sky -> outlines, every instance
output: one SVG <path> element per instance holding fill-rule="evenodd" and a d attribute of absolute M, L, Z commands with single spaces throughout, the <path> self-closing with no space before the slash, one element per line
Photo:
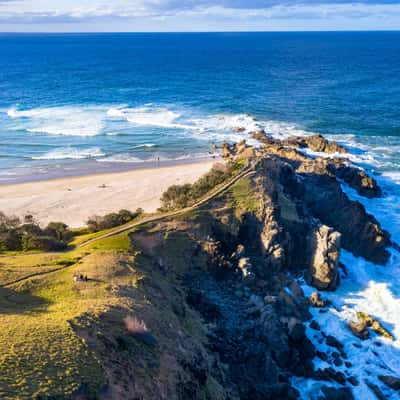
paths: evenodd
<path fill-rule="evenodd" d="M 302 31 L 347 30 L 400 30 L 400 0 L 359 0 L 355 2 L 351 0 L 0 0 L 0 32 L 136 32 L 217 31 Z"/>

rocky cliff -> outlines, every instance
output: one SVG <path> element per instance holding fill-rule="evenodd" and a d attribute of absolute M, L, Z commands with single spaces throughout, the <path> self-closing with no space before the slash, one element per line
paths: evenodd
<path fill-rule="evenodd" d="M 146 331 L 130 342 L 129 335 L 116 338 L 108 337 L 97 343 L 100 358 L 104 364 L 120 358 L 124 368 L 108 370 L 109 386 L 103 398 L 166 399 L 297 399 L 300 393 L 291 384 L 293 376 L 299 376 L 324 381 L 320 399 L 353 399 L 351 386 L 357 384 L 355 377 L 335 370 L 335 365 L 348 361 L 342 345 L 334 337 L 325 335 L 324 339 L 334 355 L 331 367 L 315 370 L 312 360 L 315 356 L 327 360 L 328 356 L 317 351 L 305 334 L 305 322 L 310 320 L 309 306 L 323 308 L 326 304 L 318 291 L 307 299 L 298 283 L 305 282 L 321 291 L 335 290 L 340 283 L 340 269 L 346 270 L 338 261 L 342 248 L 375 263 L 384 265 L 389 257 L 390 236 L 359 202 L 350 200 L 342 189 L 343 182 L 355 189 L 361 196 L 374 197 L 382 194 L 375 180 L 345 158 L 346 149 L 321 137 L 295 138 L 279 141 L 258 132 L 253 135 L 262 145 L 251 148 L 244 143 L 222 146 L 222 157 L 246 164 L 252 171 L 225 192 L 198 208 L 185 214 L 149 224 L 133 232 L 130 237 L 138 261 L 135 267 L 144 278 L 138 283 L 140 296 L 135 313 L 147 323 Z M 130 360 L 120 353 L 133 347 Z M 326 153 L 340 153 L 344 158 L 331 158 Z M 320 329 L 314 320 L 310 326 Z"/>

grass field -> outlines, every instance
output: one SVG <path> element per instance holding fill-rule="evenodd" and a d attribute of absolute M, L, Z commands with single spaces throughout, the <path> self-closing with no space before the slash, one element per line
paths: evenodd
<path fill-rule="evenodd" d="M 93 316 L 100 315 L 119 302 L 109 289 L 112 284 L 125 282 L 131 284 L 135 281 L 135 269 L 121 267 L 121 259 L 127 265 L 133 265 L 133 258 L 129 253 L 129 240 L 127 232 L 94 242 L 84 248 L 67 253 L 8 255 L 0 256 L 0 359 L 0 398 L 4 400 L 46 398 L 50 396 L 68 396 L 82 388 L 89 394 L 95 394 L 101 387 L 104 382 L 103 370 L 93 354 L 82 339 L 72 329 L 70 322 L 84 313 L 89 313 Z M 88 274 L 89 282 L 73 282 L 73 273 Z M 23 280 L 14 284 L 8 284 L 19 279 Z M 87 234 L 85 240 L 90 239 Z"/>

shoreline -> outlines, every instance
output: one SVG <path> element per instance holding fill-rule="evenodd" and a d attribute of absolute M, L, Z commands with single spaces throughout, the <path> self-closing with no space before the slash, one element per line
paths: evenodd
<path fill-rule="evenodd" d="M 122 209 L 135 210 L 140 207 L 146 212 L 155 212 L 160 205 L 160 198 L 163 192 L 175 184 L 179 185 L 194 182 L 211 169 L 218 159 L 211 159 L 194 162 L 185 162 L 168 165 L 163 164 L 158 167 L 149 165 L 145 167 L 115 171 L 104 173 L 99 172 L 90 174 L 57 177 L 44 180 L 39 179 L 26 182 L 0 184 L 0 211 L 8 215 L 14 215 L 21 217 L 32 215 L 42 226 L 52 221 L 61 221 L 73 228 L 78 228 L 84 226 L 88 218 L 94 215 L 102 215 Z"/>
<path fill-rule="evenodd" d="M 60 166 L 56 166 L 52 168 L 60 168 L 56 171 L 46 171 L 45 173 L 33 170 L 30 174 L 12 175 L 6 175 L 0 176 L 0 188 L 4 186 L 24 184 L 38 182 L 44 182 L 68 178 L 77 178 L 87 176 L 103 175 L 127 172 L 139 170 L 155 169 L 201 163 L 210 162 L 216 162 L 221 161 L 220 155 L 216 156 L 206 156 L 183 159 L 167 160 L 160 160 L 159 162 L 155 160 L 138 162 L 99 162 L 95 160 L 81 160 L 80 163 L 75 160 Z"/>

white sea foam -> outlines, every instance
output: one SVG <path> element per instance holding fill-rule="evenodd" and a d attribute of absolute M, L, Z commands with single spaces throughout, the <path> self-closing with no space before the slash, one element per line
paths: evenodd
<path fill-rule="evenodd" d="M 133 147 L 135 148 L 152 148 L 156 146 L 156 144 L 150 143 L 146 143 L 144 144 L 140 144 Z"/>
<path fill-rule="evenodd" d="M 190 160 L 194 160 L 192 161 L 213 157 L 218 158 L 219 155 L 217 153 L 213 154 L 209 153 L 200 152 L 198 153 L 191 153 L 167 156 L 165 155 L 155 153 L 150 157 L 144 157 L 142 158 L 134 156 L 128 153 L 118 154 L 105 157 L 99 159 L 96 161 L 103 162 L 126 163 L 135 163 L 158 162 L 168 162 Z"/>
<path fill-rule="evenodd" d="M 105 155 L 100 148 L 96 147 L 87 149 L 79 149 L 71 147 L 65 148 L 59 148 L 51 151 L 42 155 L 32 157 L 33 160 L 53 160 L 74 159 L 83 159 L 101 157 Z"/>
<path fill-rule="evenodd" d="M 193 129 L 192 126 L 179 123 L 177 121 L 181 116 L 178 112 L 170 110 L 166 108 L 143 106 L 144 107 L 130 108 L 111 108 L 107 111 L 107 115 L 112 118 L 123 119 L 134 125 L 141 126 L 149 126 L 165 128 L 186 129 Z"/>
<path fill-rule="evenodd" d="M 339 288 L 334 292 L 326 292 L 322 295 L 332 303 L 327 313 L 321 313 L 316 309 L 312 309 L 313 318 L 317 320 L 325 334 L 333 335 L 343 343 L 349 360 L 352 364 L 351 368 L 339 367 L 334 368 L 357 378 L 361 385 L 352 388 L 356 399 L 375 400 L 375 396 L 368 387 L 367 381 L 377 385 L 387 399 L 400 400 L 400 395 L 384 385 L 378 378 L 379 374 L 397 376 L 400 367 L 400 254 L 392 248 L 391 260 L 384 266 L 375 265 L 361 258 L 355 257 L 347 251 L 342 250 L 341 262 L 347 267 L 348 275 L 342 277 Z M 373 214 L 386 230 L 390 232 L 394 241 L 399 243 L 400 239 L 400 172 L 391 171 L 376 177 L 385 194 L 383 198 L 368 199 L 358 195 L 356 191 L 344 184 L 343 189 L 350 198 L 361 202 L 369 213 Z M 395 337 L 394 342 L 373 334 L 369 340 L 361 341 L 354 337 L 346 325 L 352 320 L 357 321 L 356 311 L 366 312 L 379 320 Z M 303 399 L 319 399 L 321 386 L 326 385 L 334 386 L 335 384 L 299 378 L 294 378 L 293 383 L 301 392 Z M 307 328 L 307 334 L 318 350 L 326 352 L 329 348 L 325 344 L 320 332 Z M 315 357 L 314 363 L 316 368 L 323 368 L 329 366 Z M 377 167 L 377 161 L 372 156 L 368 164 L 372 168 Z M 304 283 L 305 294 L 309 295 L 314 289 Z M 367 153 L 374 153 L 374 149 L 366 148 Z M 375 154 L 379 158 L 379 151 Z"/>
<path fill-rule="evenodd" d="M 101 158 L 96 161 L 100 162 L 119 163 L 142 163 L 147 161 L 138 157 L 133 156 L 129 154 L 115 154 L 117 155 L 113 155 Z"/>
<path fill-rule="evenodd" d="M 100 107 L 62 106 L 64 107 L 43 108 L 39 108 L 28 110 L 18 110 L 14 108 L 8 110 L 7 114 L 10 118 L 20 120 L 21 126 L 29 132 L 34 133 L 42 133 L 50 135 L 81 136 L 94 136 L 100 134 L 103 127 L 104 110 Z"/>
<path fill-rule="evenodd" d="M 130 132 L 134 133 L 138 127 L 152 127 L 166 130 L 165 135 L 170 130 L 178 130 L 177 134 L 204 140 L 211 140 L 215 141 L 248 139 L 248 133 L 263 129 L 269 134 L 275 137 L 283 137 L 293 135 L 305 135 L 309 133 L 291 124 L 275 121 L 258 121 L 252 116 L 248 114 L 205 114 L 197 110 L 187 109 L 173 105 L 167 106 L 148 104 L 140 107 L 117 106 L 82 106 L 76 105 L 72 106 L 46 107 L 27 110 L 20 110 L 16 108 L 12 108 L 7 111 L 8 117 L 16 122 L 18 127 L 33 133 L 41 133 L 51 135 L 92 136 L 103 134 L 105 129 L 110 129 L 108 136 L 119 135 L 118 131 L 114 130 L 115 126 L 109 126 L 108 124 L 118 122 L 124 133 Z"/>

